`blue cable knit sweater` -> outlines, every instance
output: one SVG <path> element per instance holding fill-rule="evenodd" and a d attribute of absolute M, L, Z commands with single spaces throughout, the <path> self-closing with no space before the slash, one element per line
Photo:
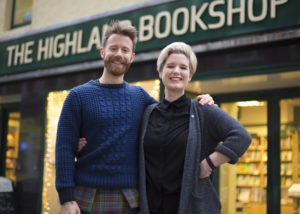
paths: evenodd
<path fill-rule="evenodd" d="M 138 140 L 139 127 L 144 109 L 148 105 L 157 102 L 151 97 L 140 87 L 129 85 L 126 81 L 121 84 L 100 84 L 98 80 L 92 80 L 87 83 L 74 88 L 70 92 L 66 99 L 60 116 L 57 133 L 56 150 L 56 186 L 61 203 L 74 200 L 73 193 L 74 187 L 79 185 L 97 188 L 137 188 Z M 85 137 L 88 143 L 77 156 L 78 161 L 74 162 L 77 152 L 79 137 Z"/>

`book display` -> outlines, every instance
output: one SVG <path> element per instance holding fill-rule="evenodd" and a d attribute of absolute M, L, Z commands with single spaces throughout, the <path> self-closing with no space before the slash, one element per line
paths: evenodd
<path fill-rule="evenodd" d="M 8 129 L 7 137 L 6 152 L 6 157 L 5 166 L 6 164 L 5 177 L 14 180 L 12 181 L 16 181 L 16 177 L 15 173 L 17 165 L 18 151 L 19 143 L 19 139 L 20 113 L 18 112 L 13 112 L 9 114 Z"/>
<path fill-rule="evenodd" d="M 254 135 L 250 146 L 246 153 L 242 156 L 237 164 L 236 175 L 236 198 L 241 207 L 246 207 L 246 209 L 252 213 L 261 214 L 265 213 L 267 178 L 267 140 L 266 136 L 258 136 Z M 288 197 L 287 191 L 293 183 L 297 183 L 300 179 L 299 174 L 300 167 L 299 160 L 299 132 L 297 131 L 283 133 L 280 141 L 281 153 L 281 204 L 289 208 L 293 207 L 292 199 Z M 245 212 L 237 212 L 241 214 Z"/>
<path fill-rule="evenodd" d="M 238 201 L 247 203 L 252 202 L 261 202 L 266 200 L 267 170 L 267 141 L 264 136 L 253 136 L 250 146 L 247 151 L 240 159 L 237 165 L 237 175 L 236 179 L 237 191 L 237 199 Z"/>
<path fill-rule="evenodd" d="M 299 155 L 299 132 L 295 131 L 293 132 L 287 132 L 287 134 L 281 137 L 281 204 L 284 206 L 292 206 L 293 200 L 292 202 L 292 198 L 288 197 L 288 189 L 295 183 L 299 183 L 300 179 L 299 174 L 300 167 L 299 160 L 300 156 Z"/>

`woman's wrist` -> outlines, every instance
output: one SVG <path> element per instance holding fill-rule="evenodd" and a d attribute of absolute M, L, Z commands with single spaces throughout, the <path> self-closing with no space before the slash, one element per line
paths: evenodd
<path fill-rule="evenodd" d="M 206 158 L 206 160 L 209 166 L 213 171 L 216 167 L 208 155 Z"/>

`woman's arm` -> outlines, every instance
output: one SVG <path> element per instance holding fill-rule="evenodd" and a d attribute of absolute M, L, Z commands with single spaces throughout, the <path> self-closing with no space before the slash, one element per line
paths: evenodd
<path fill-rule="evenodd" d="M 205 133 L 205 142 L 208 153 L 202 158 L 204 158 L 213 152 L 217 152 L 221 153 L 229 158 L 229 163 L 233 164 L 237 162 L 239 158 L 247 149 L 251 142 L 251 137 L 246 129 L 235 119 L 221 109 L 213 107 L 208 107 L 204 106 L 205 110 L 204 114 L 205 120 L 204 135 Z M 213 155 L 211 159 L 216 159 Z M 214 164 L 218 164 L 217 162 Z"/>
<path fill-rule="evenodd" d="M 230 161 L 230 158 L 223 154 L 219 152 L 213 152 L 210 156 L 209 154 L 209 158 L 211 162 L 212 165 L 213 163 L 213 169 L 209 164 L 207 158 L 202 160 L 200 164 L 200 176 L 199 174 L 200 179 L 203 178 L 208 177 L 211 175 L 212 171 L 214 168 L 219 166 Z"/>
<path fill-rule="evenodd" d="M 237 162 L 239 157 L 246 151 L 251 142 L 251 138 L 249 134 L 245 128 L 235 119 L 219 108 L 211 107 L 204 107 L 204 113 L 203 115 L 205 120 L 204 124 L 205 145 L 206 151 L 200 164 L 200 178 L 204 178 L 210 176 L 214 168 L 219 166 L 227 162 L 232 164 Z"/>

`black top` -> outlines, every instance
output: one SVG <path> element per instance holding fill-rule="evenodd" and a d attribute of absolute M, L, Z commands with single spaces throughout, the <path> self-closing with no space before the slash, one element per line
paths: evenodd
<path fill-rule="evenodd" d="M 180 190 L 187 142 L 189 126 L 189 117 L 191 101 L 185 94 L 182 97 L 171 103 L 164 99 L 163 101 L 156 106 L 151 114 L 144 140 L 144 146 L 146 166 L 146 182 L 149 207 L 152 213 L 173 213 L 171 212 L 162 212 L 162 207 L 166 206 L 161 202 L 165 202 L 167 198 L 169 204 L 178 209 L 176 206 L 179 202 Z M 175 201 L 169 201 L 172 197 Z"/>

